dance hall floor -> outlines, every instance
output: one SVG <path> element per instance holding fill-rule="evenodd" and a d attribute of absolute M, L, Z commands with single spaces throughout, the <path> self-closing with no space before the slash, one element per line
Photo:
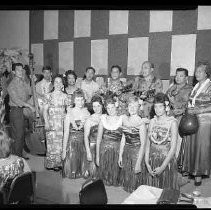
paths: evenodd
<path fill-rule="evenodd" d="M 79 197 L 78 195 L 82 184 L 85 180 L 83 178 L 77 179 L 72 179 L 62 178 L 60 172 L 49 171 L 44 168 L 44 157 L 37 156 L 33 156 L 29 154 L 27 155 L 31 158 L 26 162 L 28 162 L 32 170 L 36 171 L 36 175 L 37 183 L 36 187 L 35 204 L 79 204 Z M 130 194 L 126 192 L 120 187 L 106 186 L 106 190 L 108 198 L 108 204 L 121 204 Z M 181 192 L 192 193 L 195 189 L 199 189 L 204 197 L 211 197 L 211 178 L 208 179 L 203 179 L 202 185 L 196 188 L 194 185 L 194 180 L 191 180 L 191 182 L 181 187 Z"/>

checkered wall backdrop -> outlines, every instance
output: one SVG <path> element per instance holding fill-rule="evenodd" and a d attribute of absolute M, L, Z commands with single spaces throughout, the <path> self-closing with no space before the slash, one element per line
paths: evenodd
<path fill-rule="evenodd" d="M 194 75 L 194 70 L 195 66 L 199 60 L 207 60 L 211 62 L 211 6 L 200 6 L 194 10 L 167 10 L 163 11 L 151 10 L 42 10 L 30 11 L 30 47 L 35 59 L 35 72 L 40 74 L 42 65 L 49 65 L 53 67 L 54 73 L 63 73 L 69 69 L 73 69 L 79 77 L 83 77 L 86 67 L 93 66 L 96 70 L 96 75 L 101 76 L 108 75 L 112 65 L 121 65 L 123 72 L 123 77 L 129 78 L 134 76 L 139 75 L 142 63 L 147 60 L 151 61 L 155 66 L 155 72 L 164 81 L 164 90 L 168 87 L 169 81 L 175 74 L 176 68 L 181 67 L 188 68 L 190 77 Z"/>

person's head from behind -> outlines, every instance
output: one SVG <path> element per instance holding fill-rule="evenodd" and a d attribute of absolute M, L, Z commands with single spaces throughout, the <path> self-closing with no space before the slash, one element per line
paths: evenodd
<path fill-rule="evenodd" d="M 95 69 L 92 67 L 87 67 L 85 73 L 85 79 L 89 81 L 92 81 L 94 79 L 95 73 Z"/>
<path fill-rule="evenodd" d="M 154 102 L 153 100 L 155 114 L 159 117 L 167 114 L 166 109 L 166 108 L 169 104 L 169 100 L 166 94 L 165 94 L 161 92 L 159 93 L 157 93 L 154 98 Z"/>
<path fill-rule="evenodd" d="M 196 80 L 199 82 L 204 80 L 210 77 L 211 73 L 211 70 L 209 62 L 205 61 L 199 61 L 197 65 L 197 67 L 195 73 Z"/>
<path fill-rule="evenodd" d="M 72 70 L 67 70 L 65 73 L 67 86 L 74 86 L 76 82 L 77 78 L 77 77 L 76 73 Z"/>
<path fill-rule="evenodd" d="M 127 103 L 128 107 L 128 111 L 130 115 L 134 115 L 138 114 L 138 112 L 140 105 L 139 106 L 139 101 L 138 97 L 134 96 L 132 96 L 128 98 Z"/>
<path fill-rule="evenodd" d="M 122 73 L 122 71 L 121 67 L 117 65 L 113 65 L 111 68 L 111 73 L 110 73 L 112 80 L 118 80 L 120 77 Z"/>
<path fill-rule="evenodd" d="M 12 147 L 12 139 L 10 138 L 9 137 L 5 131 L 1 130 L 0 131 L 0 159 L 2 158 L 6 158 L 10 156 Z"/>
<path fill-rule="evenodd" d="M 50 81 L 52 76 L 52 70 L 50 66 L 43 66 L 42 71 L 43 75 L 45 80 Z"/>
<path fill-rule="evenodd" d="M 83 91 L 79 89 L 79 90 L 74 91 L 73 96 L 74 103 L 75 107 L 80 108 L 82 108 L 84 106 L 85 100 L 84 92 Z"/>
<path fill-rule="evenodd" d="M 25 69 L 23 68 L 23 64 L 21 63 L 15 63 L 13 67 L 14 67 L 15 76 L 19 78 L 20 78 L 24 79 L 25 77 Z"/>
<path fill-rule="evenodd" d="M 154 64 L 150 63 L 152 62 L 146 61 L 145 62 L 144 61 L 142 65 L 141 74 L 142 74 L 144 78 L 149 76 L 153 74 L 154 68 Z"/>
<path fill-rule="evenodd" d="M 188 81 L 188 70 L 184 68 L 178 68 L 176 69 L 176 73 L 175 80 L 176 84 L 180 85 L 181 84 L 186 84 Z"/>
<path fill-rule="evenodd" d="M 94 95 L 91 100 L 91 102 L 94 113 L 98 114 L 102 114 L 103 110 L 103 104 L 102 100 L 100 96 L 96 96 Z"/>
<path fill-rule="evenodd" d="M 63 79 L 62 75 L 58 74 L 56 75 L 55 75 L 52 82 L 53 82 L 54 90 L 59 91 L 63 91 L 64 87 Z"/>
<path fill-rule="evenodd" d="M 110 97 L 107 99 L 106 98 L 105 105 L 108 115 L 113 116 L 117 115 L 117 107 L 116 100 L 114 98 Z"/>

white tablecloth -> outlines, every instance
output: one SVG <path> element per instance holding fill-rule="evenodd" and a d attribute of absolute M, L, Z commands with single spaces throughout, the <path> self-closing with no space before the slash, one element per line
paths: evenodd
<path fill-rule="evenodd" d="M 124 200 L 122 204 L 156 204 L 161 194 L 163 189 L 150 186 L 146 185 L 142 185 L 140 186 Z"/>
<path fill-rule="evenodd" d="M 124 200 L 122 204 L 156 204 L 161 194 L 163 189 L 150 186 L 146 185 L 141 185 L 132 193 Z M 197 208 L 211 208 L 211 197 L 198 197 L 193 204 L 197 206 Z M 182 203 L 180 204 L 184 204 L 186 203 Z"/>

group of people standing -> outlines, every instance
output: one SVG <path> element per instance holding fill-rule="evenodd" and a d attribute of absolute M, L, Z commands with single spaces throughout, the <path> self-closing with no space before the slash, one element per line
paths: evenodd
<path fill-rule="evenodd" d="M 120 66 L 116 65 L 111 67 L 109 82 L 101 85 L 94 81 L 96 70 L 92 67 L 87 67 L 82 83 L 77 83 L 77 76 L 73 70 L 66 71 L 65 76 L 57 75 L 52 78 L 52 71 L 50 67 L 43 67 L 43 79 L 36 83 L 36 91 L 40 109 L 39 110 L 44 122 L 45 128 L 47 150 L 45 160 L 45 167 L 50 170 L 61 171 L 63 177 L 67 177 L 73 179 L 83 177 L 102 178 L 107 185 L 122 186 L 127 192 L 132 192 L 139 186 L 144 184 L 161 188 L 171 187 L 169 188 L 179 189 L 179 173 L 185 176 L 194 176 L 196 185 L 200 185 L 202 176 L 209 176 L 211 163 L 211 145 L 210 141 L 211 133 L 211 85 L 209 64 L 205 62 L 198 63 L 195 73 L 197 84 L 193 87 L 188 82 L 188 70 L 184 68 L 177 68 L 174 81 L 164 94 L 162 81 L 154 75 L 154 66 L 150 61 L 146 61 L 142 64 L 141 75 L 126 84 L 121 81 L 122 71 Z M 33 113 L 36 107 L 27 102 L 31 94 L 29 86 L 24 83 L 24 70 L 22 64 L 16 64 L 14 71 L 16 75 L 7 88 L 10 99 L 10 122 L 13 128 L 11 136 L 14 140 L 14 154 L 22 157 L 24 138 L 24 108 L 29 108 Z M 199 120 L 199 131 L 191 136 L 181 137 L 178 132 L 178 126 L 182 116 L 186 111 L 197 115 Z"/>

